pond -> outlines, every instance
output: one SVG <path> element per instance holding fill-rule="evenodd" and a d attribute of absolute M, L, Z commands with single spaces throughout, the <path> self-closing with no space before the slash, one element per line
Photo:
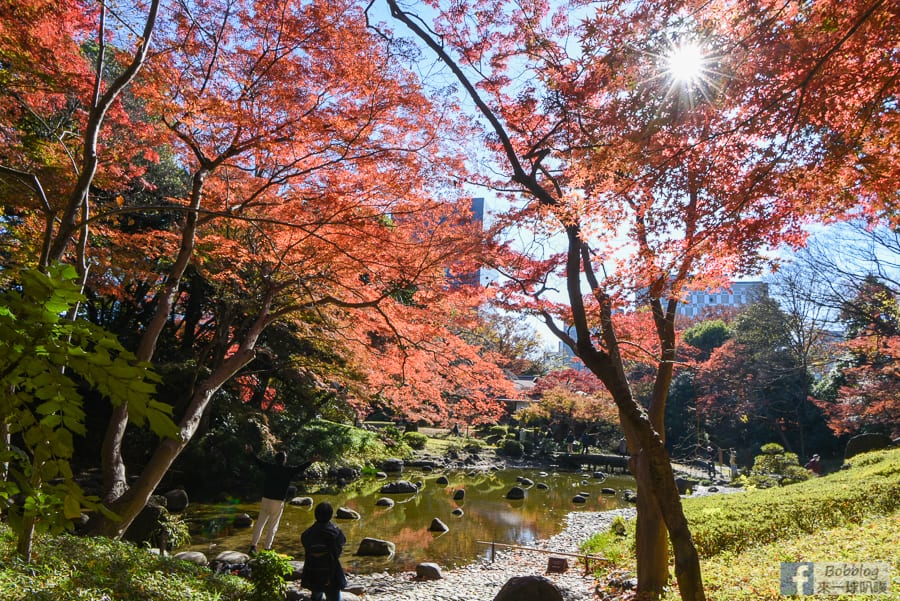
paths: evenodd
<path fill-rule="evenodd" d="M 605 511 L 628 505 L 622 498 L 622 490 L 635 487 L 632 477 L 612 475 L 603 480 L 584 472 L 544 471 L 536 469 L 510 469 L 482 472 L 445 471 L 438 474 L 406 469 L 402 476 L 381 480 L 365 477 L 341 489 L 313 485 L 298 491 L 297 496 L 311 496 L 315 503 L 328 500 L 335 508 L 346 507 L 360 513 L 361 520 L 334 520 L 348 539 L 341 561 L 349 571 L 359 574 L 387 571 L 392 573 L 413 570 L 418 563 L 430 561 L 447 568 L 466 564 L 486 555 L 489 547 L 478 540 L 527 546 L 534 541 L 548 538 L 562 531 L 567 513 L 574 511 Z M 192 544 L 183 550 L 202 551 L 212 558 L 224 550 L 248 551 L 252 532 L 250 528 L 236 529 L 230 525 L 230 517 L 244 513 L 256 518 L 259 499 L 214 505 L 191 505 L 185 516 L 191 526 Z M 300 534 L 314 522 L 312 507 L 286 506 L 275 542 L 276 551 L 301 558 Z M 360 540 L 367 537 L 393 541 L 396 546 L 396 554 L 389 558 L 355 556 Z M 385 483 L 399 479 L 425 482 L 419 494 L 389 495 L 379 492 Z M 526 488 L 525 499 L 517 501 L 506 500 L 505 495 L 524 476 L 536 484 Z M 435 517 L 449 526 L 449 532 L 434 533 L 427 530 Z M 375 506 L 376 500 L 387 495 L 397 503 L 391 508 Z M 586 492 L 586 503 L 573 503 L 573 496 Z M 454 501 L 454 492 L 465 489 L 464 500 Z M 449 478 L 449 485 L 436 484 L 440 474 Z M 602 494 L 601 488 L 616 488 L 616 495 Z M 451 514 L 456 507 L 463 510 L 462 517 Z M 546 483 L 547 489 L 538 488 L 537 483 Z"/>

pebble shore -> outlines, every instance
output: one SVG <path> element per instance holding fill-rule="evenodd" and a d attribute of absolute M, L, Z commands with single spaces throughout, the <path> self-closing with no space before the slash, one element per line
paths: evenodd
<path fill-rule="evenodd" d="M 498 549 L 495 560 L 484 559 L 460 568 L 443 571 L 443 579 L 430 581 L 416 581 L 414 572 L 396 574 L 380 573 L 352 576 L 349 589 L 360 585 L 365 591 L 364 600 L 369 601 L 492 601 L 506 581 L 515 576 L 538 575 L 553 581 L 567 601 L 587 601 L 597 599 L 595 591 L 597 582 L 591 574 L 585 575 L 583 565 L 578 558 L 568 557 L 569 569 L 563 573 L 547 573 L 549 554 L 532 551 Z M 595 533 L 608 529 L 615 516 L 620 515 L 630 520 L 636 515 L 633 507 L 603 512 L 574 512 L 569 514 L 563 532 L 549 539 L 532 543 L 527 546 L 559 553 L 580 553 L 579 545 Z"/>

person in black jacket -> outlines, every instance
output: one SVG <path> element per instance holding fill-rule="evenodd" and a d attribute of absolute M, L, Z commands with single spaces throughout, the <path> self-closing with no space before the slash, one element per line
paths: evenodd
<path fill-rule="evenodd" d="M 253 458 L 264 474 L 265 478 L 259 514 L 254 527 L 250 550 L 251 555 L 256 553 L 258 544 L 264 528 L 266 528 L 265 549 L 271 550 L 283 511 L 286 496 L 292 479 L 311 465 L 312 461 L 305 462 L 296 466 L 287 465 L 287 455 L 283 450 L 275 454 L 274 463 L 265 461 L 254 455 Z"/>
<path fill-rule="evenodd" d="M 343 533 L 331 520 L 333 509 L 329 503 L 321 502 L 314 508 L 316 522 L 301 534 L 301 542 L 304 548 L 304 561 L 300 584 L 312 591 L 311 601 L 341 601 L 341 590 L 347 586 L 347 580 L 339 560 L 346 539 Z"/>

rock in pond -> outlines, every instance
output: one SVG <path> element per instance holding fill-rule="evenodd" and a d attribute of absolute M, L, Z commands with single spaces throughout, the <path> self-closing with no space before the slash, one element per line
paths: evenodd
<path fill-rule="evenodd" d="M 418 488 L 412 482 L 405 480 L 400 480 L 387 483 L 381 487 L 380 492 L 383 494 L 403 494 L 418 493 Z"/>
<path fill-rule="evenodd" d="M 434 518 L 429 526 L 428 530 L 432 532 L 441 532 L 441 533 L 449 531 L 449 527 L 442 521 L 438 518 Z"/>
<path fill-rule="evenodd" d="M 393 507 L 395 503 L 392 499 L 386 497 L 382 497 L 375 501 L 376 506 L 391 508 Z"/>
<path fill-rule="evenodd" d="M 446 476 L 442 475 L 435 480 L 435 484 L 442 485 L 449 485 L 449 480 Z"/>
<path fill-rule="evenodd" d="M 518 486 L 513 486 L 507 493 L 505 498 L 511 500 L 520 500 L 525 498 L 525 490 Z"/>
<path fill-rule="evenodd" d="M 397 473 L 403 471 L 404 463 L 403 459 L 395 458 L 390 458 L 383 461 L 382 466 L 382 470 L 388 473 Z"/>
<path fill-rule="evenodd" d="M 573 497 L 572 502 L 577 504 L 581 504 L 586 503 L 587 497 L 579 495 L 577 495 Z"/>
<path fill-rule="evenodd" d="M 293 497 L 289 502 L 290 505 L 295 506 L 307 507 L 312 506 L 314 502 L 311 497 Z"/>
<path fill-rule="evenodd" d="M 542 490 L 548 490 L 549 486 L 545 483 L 544 482 L 540 482 L 536 484 L 536 488 Z"/>
<path fill-rule="evenodd" d="M 465 490 L 463 489 L 459 489 L 454 492 L 453 496 L 453 500 L 458 500 L 456 501 L 463 500 L 465 497 Z"/>
<path fill-rule="evenodd" d="M 354 510 L 350 509 L 346 507 L 338 507 L 335 513 L 335 519 L 342 519 L 357 520 L 361 519 L 361 515 Z"/>
<path fill-rule="evenodd" d="M 455 516 L 460 517 L 464 515 L 464 513 L 463 509 L 459 508 L 454 508 L 451 513 Z"/>
<path fill-rule="evenodd" d="M 389 556 L 394 554 L 395 550 L 395 544 L 389 541 L 367 537 L 362 539 L 358 549 L 356 555 L 361 556 Z"/>

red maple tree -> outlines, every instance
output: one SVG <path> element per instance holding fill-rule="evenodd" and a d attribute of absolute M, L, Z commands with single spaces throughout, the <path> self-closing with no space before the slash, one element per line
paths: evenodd
<path fill-rule="evenodd" d="M 554 8 L 545 2 L 494 2 L 476 7 L 434 2 L 439 15 L 427 26 L 398 2 L 387 0 L 393 16 L 407 26 L 450 69 L 487 124 L 486 140 L 507 178 L 492 185 L 522 199 L 503 225 L 555 244 L 559 254 L 535 258 L 518 241 L 509 243 L 505 272 L 513 274 L 501 300 L 509 306 L 542 316 L 547 324 L 604 383 L 618 406 L 638 482 L 638 590 L 649 597 L 658 596 L 668 580 L 666 529 L 671 537 L 679 588 L 683 599 L 704 599 L 698 561 L 681 507 L 663 440 L 666 395 L 676 366 L 676 309 L 687 289 L 719 288 L 730 278 L 756 271 L 765 263 L 761 248 L 803 243 L 805 220 L 839 216 L 862 206 L 859 194 L 885 181 L 879 176 L 845 191 L 850 172 L 859 166 L 856 142 L 868 138 L 868 123 L 857 111 L 868 109 L 884 123 L 893 122 L 894 78 L 886 75 L 866 86 L 866 78 L 887 68 L 895 28 L 874 32 L 894 16 L 884 3 L 782 5 L 674 2 L 658 3 L 573 3 Z M 637 402 L 626 367 L 620 317 L 643 305 L 654 323 L 645 338 L 656 338 L 652 398 L 646 410 Z M 695 76 L 676 82 L 666 62 L 674 50 L 692 41 L 701 46 L 704 63 Z M 565 302 L 548 294 L 560 279 L 565 289 Z M 867 88 L 848 102 L 846 91 L 853 85 Z M 877 36 L 877 50 L 868 56 L 869 32 Z"/>

